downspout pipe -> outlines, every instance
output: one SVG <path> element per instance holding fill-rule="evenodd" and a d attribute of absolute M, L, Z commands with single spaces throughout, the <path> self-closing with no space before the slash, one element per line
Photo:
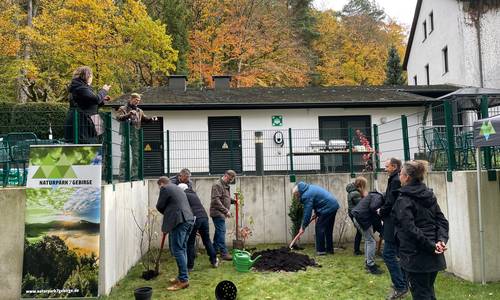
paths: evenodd
<path fill-rule="evenodd" d="M 483 66 L 482 49 L 481 28 L 481 21 L 482 1 L 479 5 L 478 3 L 477 12 L 477 17 L 475 21 L 476 32 L 478 44 L 478 53 L 479 67 L 480 83 L 480 87 L 484 89 L 484 83 Z"/>

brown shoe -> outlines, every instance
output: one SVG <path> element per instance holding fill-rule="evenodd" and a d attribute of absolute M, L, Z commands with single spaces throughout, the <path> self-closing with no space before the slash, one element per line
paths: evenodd
<path fill-rule="evenodd" d="M 185 281 L 185 282 L 178 281 L 178 282 L 174 284 L 167 288 L 168 291 L 176 291 L 187 288 L 189 285 L 189 281 Z"/>
<path fill-rule="evenodd" d="M 221 258 L 226 261 L 232 261 L 232 256 L 229 254 L 224 254 L 226 255 L 221 255 Z"/>
<path fill-rule="evenodd" d="M 178 278 L 173 278 L 169 279 L 169 281 L 170 284 L 175 284 L 179 282 L 180 282 Z"/>

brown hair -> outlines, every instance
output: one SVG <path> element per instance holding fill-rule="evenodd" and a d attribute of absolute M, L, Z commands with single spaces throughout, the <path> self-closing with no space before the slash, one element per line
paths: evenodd
<path fill-rule="evenodd" d="M 162 184 L 166 184 L 170 183 L 170 181 L 168 177 L 164 176 L 160 177 L 157 181 L 157 183 L 158 185 Z"/>
<path fill-rule="evenodd" d="M 355 178 L 354 184 L 359 191 L 363 192 L 367 190 L 367 182 L 366 178 L 362 177 L 363 176 L 359 176 Z"/>
<path fill-rule="evenodd" d="M 73 74 L 73 79 L 80 79 L 88 83 L 89 79 L 92 75 L 92 71 L 90 67 L 86 66 L 81 66 L 76 69 Z"/>
<path fill-rule="evenodd" d="M 393 157 L 389 159 L 389 163 L 395 166 L 398 170 L 401 169 L 402 161 L 398 159 Z"/>
<path fill-rule="evenodd" d="M 404 172 L 410 177 L 412 181 L 422 182 L 424 179 L 425 174 L 426 176 L 428 163 L 427 161 L 419 160 L 413 160 L 404 163 L 403 168 Z"/>

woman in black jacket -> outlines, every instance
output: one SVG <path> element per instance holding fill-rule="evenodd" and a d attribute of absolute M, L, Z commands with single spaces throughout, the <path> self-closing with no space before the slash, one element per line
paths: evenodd
<path fill-rule="evenodd" d="M 404 164 L 400 174 L 400 178 L 402 186 L 399 197 L 394 205 L 392 213 L 394 214 L 396 238 L 400 241 L 400 250 L 401 266 L 407 273 L 413 299 L 435 299 L 434 284 L 438 271 L 444 270 L 446 266 L 444 255 L 448 238 L 448 222 L 441 211 L 434 193 L 423 182 L 426 171 L 426 161 L 411 161 Z"/>
<path fill-rule="evenodd" d="M 91 87 L 93 77 L 91 69 L 87 65 L 76 69 L 68 89 L 70 106 L 66 119 L 64 135 L 66 141 L 75 143 L 74 132 L 74 112 L 78 111 L 78 143 L 82 144 L 97 143 L 97 138 L 101 133 L 101 120 L 98 114 L 98 107 L 104 105 L 105 101 L 109 100 L 107 94 L 111 86 L 105 85 L 96 95 Z"/>
<path fill-rule="evenodd" d="M 355 179 L 355 182 L 350 183 L 346 186 L 346 190 L 348 194 L 347 198 L 348 202 L 348 215 L 353 222 L 354 223 L 353 219 L 352 210 L 361 200 L 361 199 L 367 195 L 367 181 L 364 177 L 360 176 Z M 361 255 L 362 253 L 360 249 L 360 245 L 362 237 L 361 231 L 355 226 L 356 230 L 354 245 L 354 255 Z"/>

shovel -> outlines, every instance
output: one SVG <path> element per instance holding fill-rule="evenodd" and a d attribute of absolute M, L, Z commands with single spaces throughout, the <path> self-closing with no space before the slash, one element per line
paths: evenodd
<path fill-rule="evenodd" d="M 161 245 L 158 256 L 156 263 L 155 269 L 156 273 L 160 274 L 159 273 L 160 261 L 162 251 L 164 247 L 165 240 L 167 233 L 163 233 L 161 244 Z"/>
<path fill-rule="evenodd" d="M 293 246 L 303 233 L 301 235 L 300 231 L 294 238 L 290 244 L 289 246 L 290 250 L 294 247 Z M 315 215 L 311 218 L 310 223 L 314 221 L 317 217 L 317 215 Z"/>

